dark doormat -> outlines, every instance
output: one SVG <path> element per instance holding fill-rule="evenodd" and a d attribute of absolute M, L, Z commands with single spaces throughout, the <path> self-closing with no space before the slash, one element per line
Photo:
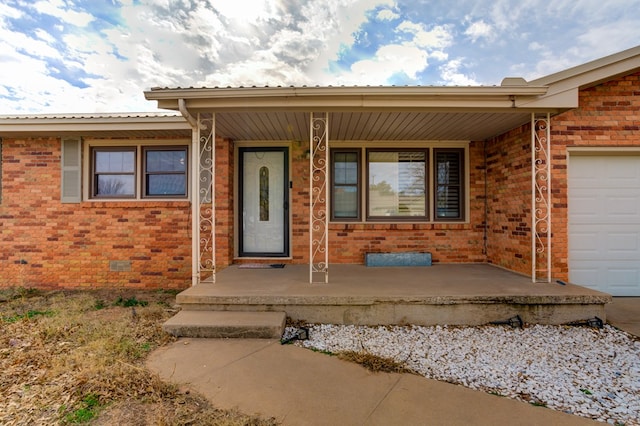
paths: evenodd
<path fill-rule="evenodd" d="M 249 263 L 247 264 L 242 264 L 237 267 L 240 269 L 277 269 L 284 268 L 285 266 L 286 265 L 281 263 L 277 264 L 269 264 L 253 263 Z"/>

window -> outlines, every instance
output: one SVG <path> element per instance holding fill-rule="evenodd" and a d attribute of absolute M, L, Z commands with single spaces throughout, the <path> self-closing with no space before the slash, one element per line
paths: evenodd
<path fill-rule="evenodd" d="M 367 150 L 367 218 L 374 219 L 386 219 L 390 217 L 397 219 L 409 218 L 414 219 L 423 219 L 427 218 L 426 173 L 426 151 L 422 150 L 400 151 Z"/>
<path fill-rule="evenodd" d="M 105 197 L 130 198 L 135 197 L 135 171 L 136 155 L 135 148 L 95 148 L 93 152 L 93 196 L 99 198 Z"/>
<path fill-rule="evenodd" d="M 187 194 L 187 178 L 186 159 L 187 153 L 185 148 L 157 148 L 144 148 L 145 180 L 145 196 L 150 197 L 171 197 L 180 196 L 185 197 Z"/>
<path fill-rule="evenodd" d="M 138 194 L 142 193 L 142 198 L 171 198 L 187 196 L 187 147 L 163 147 L 131 146 L 129 147 L 91 147 L 91 198 L 98 199 L 107 199 L 138 198 Z"/>
<path fill-rule="evenodd" d="M 357 150 L 335 150 L 331 152 L 332 158 L 331 181 L 333 182 L 332 189 L 332 219 L 343 220 L 360 220 L 360 196 L 359 177 L 360 173 L 359 162 L 360 152 Z"/>
<path fill-rule="evenodd" d="M 464 220 L 464 185 L 465 181 L 464 148 L 412 148 L 394 149 L 372 148 L 331 149 L 331 220 L 336 221 L 455 221 Z M 361 207 L 365 213 L 361 215 Z"/>
<path fill-rule="evenodd" d="M 435 209 L 436 219 L 447 219 L 454 220 L 463 218 L 463 197 L 462 184 L 463 170 L 462 166 L 463 162 L 463 150 L 459 149 L 438 149 L 434 151 L 434 173 L 434 177 L 436 188 L 436 196 Z"/>

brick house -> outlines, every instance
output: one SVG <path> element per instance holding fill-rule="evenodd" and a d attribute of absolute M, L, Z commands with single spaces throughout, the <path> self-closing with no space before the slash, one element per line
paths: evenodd
<path fill-rule="evenodd" d="M 8 116 L 0 117 L 0 286 L 180 288 L 215 278 L 215 273 L 234 263 L 281 263 L 308 264 L 310 281 L 326 281 L 330 263 L 362 264 L 367 253 L 430 252 L 434 263 L 489 263 L 545 281 L 561 279 L 617 295 L 640 295 L 640 46 L 530 82 L 506 77 L 499 87 L 316 87 L 154 88 L 144 93 L 160 107 L 180 113 Z"/>

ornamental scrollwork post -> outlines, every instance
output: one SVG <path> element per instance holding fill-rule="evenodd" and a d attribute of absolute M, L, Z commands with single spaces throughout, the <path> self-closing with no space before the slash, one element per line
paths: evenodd
<path fill-rule="evenodd" d="M 310 282 L 321 282 L 328 283 L 328 189 L 327 169 L 329 165 L 328 132 L 328 113 L 310 113 L 310 154 L 309 158 L 310 202 L 309 228 L 310 248 Z"/>
<path fill-rule="evenodd" d="M 531 129 L 532 135 L 531 139 L 532 185 L 532 278 L 533 282 L 544 281 L 551 282 L 552 264 L 551 241 L 551 175 L 550 114 L 541 115 L 531 114 Z"/>
<path fill-rule="evenodd" d="M 214 189 L 215 185 L 215 113 L 206 114 L 198 113 L 198 147 L 199 151 L 198 162 L 193 168 L 193 173 L 197 173 L 197 188 L 194 188 L 194 196 L 192 202 L 198 203 L 198 213 L 197 222 L 194 226 L 197 230 L 197 237 L 199 242 L 198 265 L 198 273 L 200 281 L 215 282 L 216 263 L 215 258 L 215 193 Z"/>

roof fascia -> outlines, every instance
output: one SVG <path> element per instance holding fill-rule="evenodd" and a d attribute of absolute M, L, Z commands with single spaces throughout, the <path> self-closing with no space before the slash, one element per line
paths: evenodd
<path fill-rule="evenodd" d="M 0 136 L 10 134 L 32 133 L 71 134 L 89 132 L 132 131 L 182 130 L 190 130 L 191 128 L 184 118 L 179 116 L 143 117 L 111 117 L 107 116 L 97 117 L 67 116 L 26 116 L 0 116 Z"/>
<path fill-rule="evenodd" d="M 537 98 L 547 92 L 547 86 L 519 86 L 460 87 L 300 87 L 275 88 L 267 87 L 235 88 L 171 89 L 153 89 L 144 93 L 147 100 L 157 100 L 159 108 L 178 110 L 178 99 L 184 99 L 190 111 L 272 111 L 276 110 L 297 111 L 307 111 L 318 109 L 325 111 L 422 111 L 450 109 L 497 109 L 514 108 L 514 99 Z"/>
<path fill-rule="evenodd" d="M 536 99 L 522 102 L 519 107 L 523 109 L 540 110 L 547 110 L 553 113 L 559 113 L 571 109 L 579 107 L 579 88 L 570 88 L 570 89 L 553 93 Z"/>

